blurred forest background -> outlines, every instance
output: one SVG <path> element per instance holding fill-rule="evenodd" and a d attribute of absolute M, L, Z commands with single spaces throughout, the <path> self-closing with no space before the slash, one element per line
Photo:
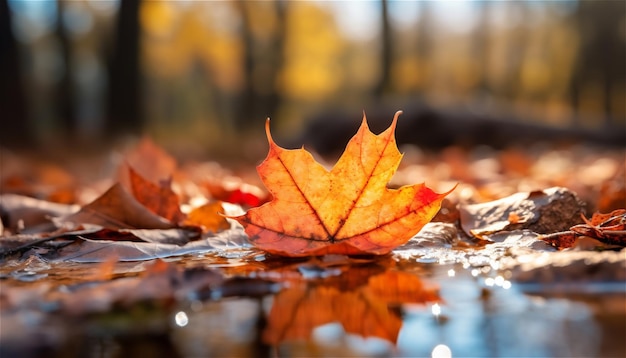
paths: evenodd
<path fill-rule="evenodd" d="M 326 110 L 349 112 L 357 124 L 363 112 L 384 108 L 390 121 L 395 111 L 419 102 L 438 108 L 454 108 L 504 117 L 515 116 L 548 125 L 583 128 L 593 131 L 626 131 L 626 2 L 622 1 L 328 1 L 233 1 L 0 0 L 0 147 L 45 150 L 55 147 L 101 149 L 126 138 L 149 134 L 158 141 L 177 150 L 208 154 L 228 150 L 259 159 L 258 146 L 247 145 L 247 138 L 263 136 L 263 122 L 269 115 L 277 137 L 294 137 L 311 117 Z"/>

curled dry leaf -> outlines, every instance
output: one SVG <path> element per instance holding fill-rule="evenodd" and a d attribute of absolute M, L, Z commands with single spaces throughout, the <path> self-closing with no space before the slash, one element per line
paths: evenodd
<path fill-rule="evenodd" d="M 462 227 L 466 233 L 480 239 L 489 240 L 489 235 L 503 231 L 509 231 L 527 229 L 537 233 L 551 233 L 565 230 L 581 221 L 579 216 L 582 211 L 581 203 L 574 193 L 564 188 L 554 187 L 539 191 L 517 193 L 501 199 L 484 203 L 460 206 L 460 218 Z"/>
<path fill-rule="evenodd" d="M 330 254 L 385 254 L 407 241 L 438 213 L 443 198 L 449 193 L 437 194 L 422 183 L 390 190 L 387 185 L 398 167 L 402 156 L 397 147 L 394 134 L 399 111 L 389 128 L 377 136 L 369 130 L 365 116 L 357 133 L 349 142 L 343 154 L 333 168 L 329 171 L 315 161 L 312 155 L 304 149 L 288 150 L 277 145 L 271 137 L 268 119 L 266 126 L 269 148 L 268 157 L 256 168 L 273 198 L 271 202 L 249 210 L 245 215 L 233 217 L 243 225 L 253 244 L 266 251 L 280 255 L 297 257 Z"/>
<path fill-rule="evenodd" d="M 5 229 L 13 233 L 30 233 L 46 231 L 51 231 L 57 228 L 52 223 L 51 218 L 72 214 L 76 212 L 81 208 L 77 205 L 73 205 L 61 204 L 37 199 L 25 196 L 13 194 L 0 194 L 0 213 L 2 213 Z"/>
<path fill-rule="evenodd" d="M 98 225 L 110 229 L 130 229 L 134 228 L 145 229 L 168 229 L 175 226 L 166 219 L 155 214 L 142 205 L 123 189 L 121 185 L 117 183 L 99 197 L 89 204 L 82 207 L 81 210 L 73 214 L 58 219 L 62 222 L 70 222 L 78 224 L 88 223 Z"/>
<path fill-rule="evenodd" d="M 128 170 L 131 188 L 134 197 L 138 201 L 152 212 L 174 223 L 178 223 L 184 219 L 184 215 L 180 210 L 180 204 L 178 196 L 171 188 L 171 179 L 162 181 L 157 185 L 143 177 L 128 164 Z"/>
<path fill-rule="evenodd" d="M 591 219 L 587 219 L 584 215 L 580 215 L 585 223 L 573 226 L 567 231 L 559 232 L 541 236 L 541 238 L 552 245 L 559 248 L 567 248 L 575 246 L 582 235 L 599 241 L 604 244 L 622 246 L 626 246 L 626 209 L 618 209 L 608 214 L 594 213 Z"/>
<path fill-rule="evenodd" d="M 160 180 L 171 177 L 176 170 L 177 166 L 176 160 L 163 149 L 156 144 L 148 137 L 143 137 L 136 146 L 126 153 L 125 158 L 127 163 L 131 166 L 144 177 Z M 122 178 L 127 174 L 123 164 L 120 169 L 120 175 Z"/>

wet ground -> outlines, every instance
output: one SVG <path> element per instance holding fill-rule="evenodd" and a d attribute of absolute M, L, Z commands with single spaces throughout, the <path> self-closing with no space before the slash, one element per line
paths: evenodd
<path fill-rule="evenodd" d="M 57 356 L 122 357 L 130 356 L 159 357 L 371 356 L 440 357 L 622 357 L 626 351 L 626 285 L 619 275 L 595 280 L 548 282 L 530 269 L 520 269 L 526 255 L 561 254 L 547 249 L 523 249 L 523 254 L 512 254 L 500 243 L 481 248 L 465 248 L 460 245 L 429 245 L 415 239 L 388 256 L 356 259 L 338 256 L 300 260 L 271 258 L 249 247 L 179 257 L 156 262 L 119 262 L 109 269 L 107 283 L 99 277 L 109 264 L 50 262 L 37 258 L 21 264 L 9 260 L 2 267 L 1 357 Z M 590 265 L 589 271 L 623 270 L 624 251 L 608 251 L 603 262 L 617 260 L 617 266 Z M 553 270 L 548 264 L 542 271 Z"/>
<path fill-rule="evenodd" d="M 42 194 L 60 185 L 19 185 L 13 193 L 23 194 L 11 210 L 9 197 L 5 195 L 0 249 L 0 357 L 368 357 L 626 357 L 626 254 L 623 229 L 598 237 L 616 239 L 618 243 L 581 240 L 555 249 L 536 233 L 551 234 L 581 223 L 578 201 L 561 189 L 547 190 L 552 186 L 573 188 L 588 204 L 587 218 L 597 209 L 606 213 L 624 206 L 624 152 L 599 153 L 582 148 L 547 152 L 534 157 L 524 152 L 465 152 L 452 148 L 434 159 L 409 150 L 407 165 L 397 172 L 395 186 L 422 180 L 438 185 L 440 192 L 460 183 L 454 194 L 462 212 L 445 205 L 438 223 L 430 223 L 407 244 L 382 257 L 325 256 L 306 259 L 276 258 L 252 247 L 239 226 L 211 235 L 180 226 L 167 230 L 141 226 L 139 230 L 72 227 L 60 233 L 51 218 L 74 213 L 78 204 L 86 206 L 110 185 L 76 186 L 73 180 L 62 184 L 74 189 L 67 206 L 52 207 L 50 202 L 32 201 L 30 197 L 51 198 Z M 216 193 L 200 191 L 206 184 L 187 172 L 188 181 L 204 183 L 193 186 L 179 178 L 188 207 L 195 196 L 219 198 Z M 216 176 L 215 165 L 202 165 L 190 172 Z M 524 191 L 542 188 L 545 195 Z M 126 215 L 124 202 L 115 209 Z M 617 215 L 623 226 L 626 214 Z M 143 153 L 140 158 L 155 156 Z"/>

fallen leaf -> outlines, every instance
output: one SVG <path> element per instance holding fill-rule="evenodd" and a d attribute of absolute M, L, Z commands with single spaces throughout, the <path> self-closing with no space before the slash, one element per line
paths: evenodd
<path fill-rule="evenodd" d="M 128 172 L 133 196 L 143 205 L 155 214 L 165 218 L 173 223 L 178 223 L 184 219 L 184 215 L 180 209 L 180 204 L 178 196 L 171 188 L 171 179 L 162 181 L 157 185 L 143 177 L 128 164 Z"/>
<path fill-rule="evenodd" d="M 265 125 L 270 148 L 268 156 L 256 169 L 273 197 L 272 201 L 260 207 L 250 209 L 245 215 L 233 217 L 243 225 L 253 244 L 269 253 L 297 257 L 330 254 L 385 254 L 407 241 L 423 227 L 437 213 L 444 197 L 449 193 L 439 194 L 421 184 L 392 189 L 386 187 L 403 157 L 397 148 L 394 134 L 398 116 L 402 112 L 397 112 L 390 127 L 381 134 L 375 136 L 368 128 L 365 116 L 357 133 L 349 142 L 343 154 L 334 167 L 329 171 L 315 161 L 311 154 L 304 149 L 288 150 L 277 145 L 271 137 L 268 120 Z"/>
<path fill-rule="evenodd" d="M 215 178 L 211 180 L 207 180 L 204 184 L 204 186 L 209 192 L 212 197 L 218 200 L 249 207 L 255 207 L 261 205 L 269 200 L 267 193 L 258 187 L 244 182 L 240 177 L 229 176 L 224 178 Z"/>
<path fill-rule="evenodd" d="M 595 213 L 590 220 L 581 215 L 585 223 L 571 227 L 570 230 L 580 235 L 585 235 L 596 239 L 606 244 L 622 246 L 622 247 L 626 246 L 626 209 L 618 209 L 608 214 Z"/>
<path fill-rule="evenodd" d="M 229 229 L 231 226 L 224 216 L 219 214 L 224 212 L 221 202 L 218 201 L 205 204 L 192 210 L 187 216 L 184 222 L 185 225 L 189 225 L 198 226 L 202 228 L 204 232 L 217 232 Z"/>
<path fill-rule="evenodd" d="M 571 230 L 559 232 L 539 236 L 541 239 L 554 247 L 561 248 L 567 248 L 574 247 L 578 241 L 579 235 Z"/>
<path fill-rule="evenodd" d="M 81 225 L 70 228 L 63 227 L 53 232 L 49 233 L 29 234 L 30 235 L 23 234 L 12 236 L 3 236 L 0 242 L 0 258 L 2 258 L 20 252 L 26 251 L 36 246 L 51 242 L 58 239 L 66 239 L 73 240 L 82 235 L 87 235 L 96 232 L 101 231 L 102 227 L 96 226 L 86 225 L 87 227 Z"/>
<path fill-rule="evenodd" d="M 478 204 L 464 205 L 460 206 L 460 216 L 461 226 L 466 233 L 480 239 L 489 240 L 488 235 L 504 231 L 527 229 L 537 233 L 552 233 L 566 230 L 571 226 L 580 222 L 579 215 L 582 211 L 582 206 L 578 198 L 573 192 L 561 187 L 553 187 L 541 191 L 527 192 L 520 192 L 507 197 L 492 201 Z"/>
<path fill-rule="evenodd" d="M 593 214 L 590 221 L 583 217 L 587 224 L 594 226 L 601 226 L 605 227 L 608 226 L 621 224 L 625 224 L 626 213 L 626 209 L 616 209 L 609 213 L 605 214 L 598 212 Z"/>
<path fill-rule="evenodd" d="M 3 153 L 2 158 L 3 169 L 0 175 L 0 193 L 6 194 L 10 193 L 32 197 L 58 203 L 67 204 L 72 204 L 76 202 L 76 197 L 77 181 L 69 172 L 55 164 L 38 161 L 25 161 L 24 158 L 19 159 L 15 157 L 8 156 Z M 19 163 L 11 163 L 14 161 L 19 161 Z"/>
<path fill-rule="evenodd" d="M 82 207 L 79 212 L 58 219 L 62 222 L 70 222 L 78 224 L 86 223 L 99 225 L 109 229 L 135 228 L 148 229 L 168 229 L 175 226 L 164 218 L 152 213 L 123 189 L 121 185 L 117 183 L 94 201 Z"/>
<path fill-rule="evenodd" d="M 69 205 L 51 202 L 20 195 L 12 194 L 0 194 L 0 211 L 6 224 L 5 229 L 9 230 L 13 233 L 33 233 L 46 231 L 50 231 L 56 229 L 52 222 L 51 218 L 71 214 L 76 212 L 81 208 L 77 205 Z"/>
<path fill-rule="evenodd" d="M 163 149 L 156 144 L 148 137 L 143 137 L 136 146 L 126 153 L 125 158 L 126 162 L 144 177 L 159 180 L 171 177 L 176 170 L 177 166 L 176 160 Z M 123 164 L 120 169 L 122 178 L 126 171 Z"/>
<path fill-rule="evenodd" d="M 614 245 L 624 247 L 626 246 L 626 209 L 617 209 L 608 214 L 594 213 L 591 219 L 587 219 L 584 215 L 580 214 L 585 224 L 574 225 L 569 230 L 541 236 L 541 239 L 547 242 L 553 246 L 561 249 L 575 247 L 582 237 L 587 237 L 596 240 L 605 245 Z"/>
<path fill-rule="evenodd" d="M 72 244 L 44 255 L 47 260 L 81 262 L 102 262 L 107 260 L 111 257 L 117 257 L 120 262 L 152 260 L 153 259 L 211 252 L 221 250 L 229 250 L 231 255 L 237 250 L 249 250 L 250 246 L 242 229 L 227 230 L 213 236 L 207 236 L 200 240 L 190 241 L 183 246 L 169 243 L 132 241 L 114 241 L 98 239 L 94 240 L 85 238 L 76 241 Z M 157 235 L 158 229 L 152 232 Z"/>
<path fill-rule="evenodd" d="M 120 241 L 139 242 L 147 242 L 163 244 L 172 244 L 182 246 L 190 242 L 198 239 L 201 235 L 200 228 L 192 226 L 187 227 L 167 229 L 126 229 L 112 230 L 104 228 L 97 231 L 80 236 L 83 238 L 94 240 Z"/>

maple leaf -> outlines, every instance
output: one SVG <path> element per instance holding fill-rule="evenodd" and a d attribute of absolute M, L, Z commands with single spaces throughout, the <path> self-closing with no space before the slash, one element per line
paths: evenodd
<path fill-rule="evenodd" d="M 405 243 L 423 227 L 438 211 L 445 196 L 450 192 L 439 194 L 426 187 L 423 183 L 390 190 L 387 185 L 400 163 L 402 156 L 397 147 L 394 134 L 398 117 L 402 112 L 398 110 L 390 127 L 378 136 L 369 130 L 365 115 L 357 133 L 349 142 L 343 154 L 330 172 L 317 162 L 304 148 L 292 150 L 285 149 L 277 145 L 271 137 L 268 118 L 266 122 L 266 132 L 269 144 L 269 152 L 266 158 L 256 169 L 273 198 L 270 202 L 259 207 L 250 209 L 245 215 L 235 217 L 244 227 L 252 244 L 270 253 L 295 257 L 330 254 L 356 255 L 361 254 L 386 254 L 396 247 Z"/>

